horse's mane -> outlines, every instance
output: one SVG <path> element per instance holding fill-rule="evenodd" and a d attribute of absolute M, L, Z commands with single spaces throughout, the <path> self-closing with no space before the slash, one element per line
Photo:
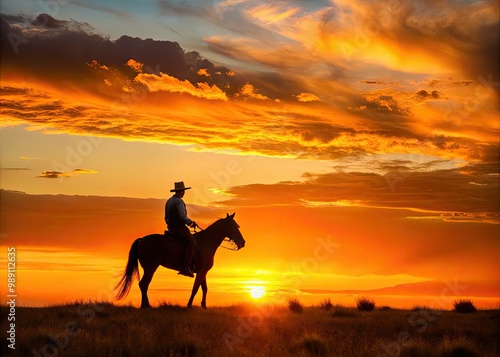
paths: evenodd
<path fill-rule="evenodd" d="M 205 234 L 211 234 L 214 228 L 215 229 L 224 221 L 226 221 L 227 217 L 225 218 L 221 218 L 217 220 L 213 223 L 211 224 L 205 229 L 195 233 L 198 237 L 202 239 Z M 224 248 L 232 250 L 237 250 L 237 244 L 231 239 L 226 237 L 223 241 L 223 243 L 226 246 L 222 245 L 223 249 Z M 239 225 L 233 220 L 233 221 L 239 229 Z"/>

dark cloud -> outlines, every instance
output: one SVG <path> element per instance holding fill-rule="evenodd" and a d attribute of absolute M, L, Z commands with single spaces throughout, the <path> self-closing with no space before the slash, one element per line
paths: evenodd
<path fill-rule="evenodd" d="M 38 178 L 47 178 L 52 179 L 65 178 L 69 178 L 74 177 L 75 174 L 93 174 L 97 173 L 97 171 L 88 169 L 77 168 L 69 172 L 54 171 L 48 170 L 49 171 L 44 171 L 38 176 L 35 177 Z"/>
<path fill-rule="evenodd" d="M 47 178 L 51 179 L 64 178 L 68 178 L 69 176 L 68 174 L 63 172 L 57 171 L 44 171 L 38 176 L 35 177 L 40 178 Z"/>
<path fill-rule="evenodd" d="M 397 101 L 390 95 L 380 95 L 374 98 L 370 98 L 356 106 L 354 106 L 350 109 L 361 111 L 372 111 L 387 114 L 399 115 L 408 116 L 410 113 L 407 108 L 401 108 Z"/>
<path fill-rule="evenodd" d="M 430 91 L 424 90 L 420 90 L 416 92 L 416 94 L 417 96 L 422 98 L 424 99 L 433 98 L 431 99 L 436 99 L 440 98 L 440 95 L 438 91 L 436 90 Z"/>
<path fill-rule="evenodd" d="M 491 164 L 474 164 L 455 169 L 442 170 L 432 169 L 439 162 L 428 162 L 418 171 L 410 171 L 404 162 L 393 161 L 382 168 L 391 170 L 384 174 L 353 172 L 335 172 L 327 174 L 304 174 L 305 182 L 285 182 L 267 185 L 263 184 L 233 187 L 228 192 L 236 197 L 227 202 L 228 205 L 256 206 L 279 205 L 304 205 L 314 207 L 345 206 L 368 207 L 384 209 L 407 209 L 419 211 L 426 211 L 439 215 L 444 214 L 442 218 L 447 221 L 479 221 L 499 223 L 500 213 L 500 202 L 491 199 L 500 195 L 498 175 L 499 163 Z"/>
<path fill-rule="evenodd" d="M 2 15 L 2 70 L 7 71 L 18 71 L 38 77 L 53 80 L 64 80 L 74 82 L 82 87 L 91 85 L 100 79 L 99 74 L 90 64 L 95 61 L 106 68 L 115 69 L 117 75 L 133 80 L 136 73 L 125 65 L 129 59 L 133 59 L 142 63 L 144 72 L 158 74 L 162 72 L 183 79 L 191 80 L 193 84 L 200 81 L 195 72 L 200 68 L 206 68 L 213 75 L 211 80 L 207 78 L 203 81 L 222 83 L 232 80 L 226 74 L 229 70 L 224 67 L 218 67 L 196 52 L 185 52 L 177 42 L 143 39 L 127 36 L 123 36 L 114 41 L 90 31 L 90 25 L 73 21 L 57 20 L 46 14 L 41 14 L 30 23 L 25 17 Z M 32 32 L 32 29 L 41 28 L 49 30 Z M 220 72 L 220 76 L 215 76 L 215 72 Z M 19 26 L 21 20 L 24 26 Z"/>
<path fill-rule="evenodd" d="M 41 14 L 34 20 L 22 16 L 2 15 L 2 71 L 11 73 L 20 72 L 26 75 L 64 85 L 71 83 L 75 86 L 106 97 L 120 98 L 124 95 L 123 88 L 127 87 L 141 93 L 148 90 L 139 83 L 134 81 L 137 71 L 125 64 L 131 59 L 142 64 L 141 72 L 159 75 L 160 72 L 174 77 L 181 81 L 188 80 L 195 86 L 200 82 L 220 88 L 233 98 L 247 82 L 252 81 L 254 85 L 273 98 L 284 97 L 280 88 L 290 87 L 291 83 L 273 73 L 254 76 L 236 74 L 226 67 L 217 65 L 205 58 L 198 51 L 185 51 L 177 42 L 138 38 L 125 35 L 113 41 L 94 32 L 89 24 L 56 19 L 46 14 Z M 208 75 L 201 78 L 197 72 L 202 68 Z M 290 98 L 295 92 L 291 91 L 284 95 L 285 99 Z"/>
<path fill-rule="evenodd" d="M 0 199 L 2 203 L 2 232 L 8 233 L 5 243 L 34 247 L 41 249 L 57 247 L 57 251 L 72 250 L 76 249 L 93 253 L 107 247 L 103 251 L 112 256 L 122 257 L 127 253 L 133 238 L 152 233 L 161 233 L 165 230 L 164 213 L 165 200 L 157 199 L 141 199 L 118 197 L 81 196 L 59 195 L 32 195 L 17 191 L 0 190 Z M 200 225 L 207 225 L 214 222 L 217 217 L 225 216 L 225 212 L 193 205 L 188 205 L 188 210 L 190 214 L 198 218 Z"/>

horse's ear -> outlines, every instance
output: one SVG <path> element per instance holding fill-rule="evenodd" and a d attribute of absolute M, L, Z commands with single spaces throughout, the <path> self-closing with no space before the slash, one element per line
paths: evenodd
<path fill-rule="evenodd" d="M 228 217 L 233 218 L 234 218 L 235 214 L 235 211 L 233 214 Z"/>

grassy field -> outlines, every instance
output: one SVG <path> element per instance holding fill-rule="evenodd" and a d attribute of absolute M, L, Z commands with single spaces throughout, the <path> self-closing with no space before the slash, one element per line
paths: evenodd
<path fill-rule="evenodd" d="M 449 311 L 432 311 L 424 308 L 412 310 L 399 310 L 386 308 L 364 311 L 340 306 L 304 307 L 302 311 L 292 311 L 286 306 L 262 305 L 243 305 L 205 309 L 197 308 L 187 309 L 182 307 L 165 304 L 155 308 L 141 310 L 134 307 L 84 302 L 58 306 L 39 308 L 16 307 L 16 331 L 15 350 L 11 350 L 6 343 L 8 306 L 1 307 L 3 337 L 1 355 L 12 356 L 214 356 L 407 356 L 500 356 L 500 311 L 481 311 L 465 314 Z"/>

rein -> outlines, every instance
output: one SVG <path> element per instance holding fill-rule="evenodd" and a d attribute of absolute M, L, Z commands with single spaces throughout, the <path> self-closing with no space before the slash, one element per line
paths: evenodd
<path fill-rule="evenodd" d="M 227 241 L 231 243 L 231 246 L 229 247 L 223 246 L 222 244 L 219 246 L 225 249 L 233 251 L 237 251 L 239 249 L 237 245 L 230 239 L 225 238 L 222 242 Z M 194 233 L 199 233 L 195 230 L 198 228 L 200 229 L 200 232 L 205 230 L 197 224 L 195 224 L 195 226 L 193 228 Z"/>

